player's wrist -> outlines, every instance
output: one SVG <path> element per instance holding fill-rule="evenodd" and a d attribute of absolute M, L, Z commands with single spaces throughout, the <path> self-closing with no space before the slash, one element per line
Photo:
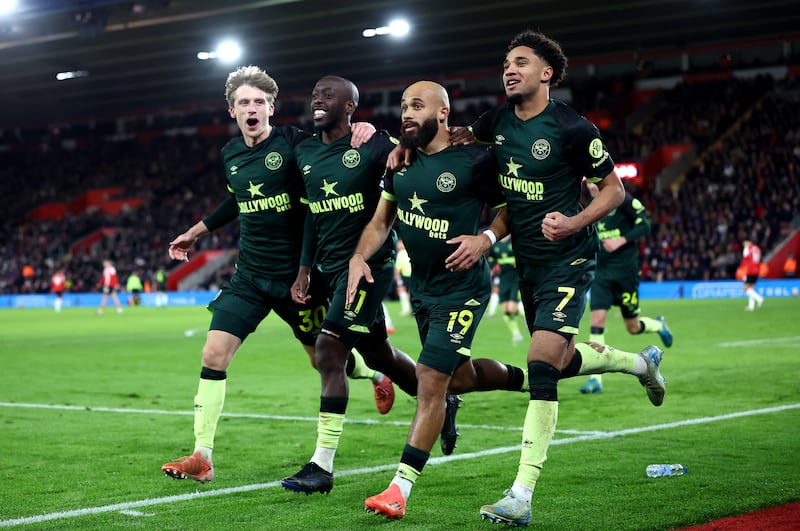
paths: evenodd
<path fill-rule="evenodd" d="M 487 237 L 490 242 L 490 247 L 494 245 L 497 241 L 497 237 L 494 232 L 490 229 L 488 229 L 482 232 Z"/>

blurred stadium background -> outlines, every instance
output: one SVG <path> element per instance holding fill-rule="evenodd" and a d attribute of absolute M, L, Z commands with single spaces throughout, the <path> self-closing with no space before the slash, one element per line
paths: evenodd
<path fill-rule="evenodd" d="M 96 305 L 102 258 L 113 259 L 122 279 L 141 269 L 148 289 L 159 266 L 168 271 L 173 304 L 200 304 L 231 275 L 237 244 L 235 223 L 204 240 L 188 267 L 167 260 L 166 243 L 218 204 L 225 194 L 218 149 L 237 131 L 227 112 L 222 90 L 226 74 L 240 64 L 256 64 L 270 71 L 281 87 L 274 123 L 311 127 L 306 98 L 318 77 L 334 73 L 356 81 L 362 92 L 357 118 L 398 133 L 399 94 L 410 81 L 429 77 L 449 87 L 454 105 L 453 124 L 467 124 L 501 99 L 500 64 L 508 40 L 525 27 L 539 29 L 560 41 L 570 59 L 567 82 L 552 92 L 598 124 L 630 191 L 646 204 L 654 230 L 641 242 L 643 297 L 740 297 L 741 288 L 734 278 L 744 238 L 759 243 L 768 261 L 763 274 L 773 280 L 757 287 L 770 296 L 796 296 L 798 281 L 782 279 L 786 256 L 800 252 L 798 205 L 800 201 L 800 5 L 781 0 L 765 4 L 740 1 L 577 2 L 509 1 L 501 4 L 478 1 L 333 3 L 313 1 L 265 0 L 17 1 L 12 10 L 0 16 L 0 59 L 5 77 L 0 89 L 0 185 L 8 203 L 0 214 L 0 307 L 49 307 L 51 273 L 64 267 L 71 286 L 64 306 Z M 390 27 L 400 17 L 408 23 L 408 35 L 363 37 L 364 30 Z M 236 42 L 241 55 L 227 63 L 218 47 L 225 39 Z M 148 292 L 142 303 L 154 304 Z"/>

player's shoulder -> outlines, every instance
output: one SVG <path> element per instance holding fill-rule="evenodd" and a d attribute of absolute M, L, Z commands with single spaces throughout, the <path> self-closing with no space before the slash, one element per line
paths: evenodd
<path fill-rule="evenodd" d="M 367 145 L 389 146 L 393 147 L 399 144 L 399 140 L 393 136 L 387 131 L 382 129 L 380 129 L 375 131 L 374 135 L 364 144 Z"/>
<path fill-rule="evenodd" d="M 471 162 L 479 162 L 481 163 L 493 160 L 492 149 L 490 145 L 472 144 L 464 145 L 451 146 L 449 149 L 452 156 L 459 156 L 468 158 Z"/>

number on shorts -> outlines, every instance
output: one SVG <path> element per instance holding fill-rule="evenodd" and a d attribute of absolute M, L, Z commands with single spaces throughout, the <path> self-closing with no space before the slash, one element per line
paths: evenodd
<path fill-rule="evenodd" d="M 355 314 L 359 313 L 363 305 L 367 295 L 367 292 L 364 290 L 357 290 L 355 305 L 355 308 L 352 308 L 352 310 Z M 344 307 L 349 310 L 354 305 L 350 304 Z"/>
<path fill-rule="evenodd" d="M 320 305 L 313 309 L 303 310 L 299 312 L 301 319 L 300 330 L 304 332 L 310 332 L 314 330 L 319 330 L 321 327 L 326 315 L 326 310 L 324 306 Z"/>
<path fill-rule="evenodd" d="M 635 306 L 638 302 L 638 293 L 636 292 L 630 293 L 625 291 L 622 295 L 622 304 L 625 306 Z"/>
<path fill-rule="evenodd" d="M 448 333 L 453 332 L 457 322 L 462 328 L 458 333 L 465 335 L 471 326 L 474 318 L 473 312 L 465 309 L 458 312 L 450 312 L 450 317 L 447 328 Z"/>
<path fill-rule="evenodd" d="M 569 302 L 574 295 L 576 289 L 572 287 L 558 287 L 558 293 L 565 293 L 565 295 L 561 302 L 556 306 L 555 311 L 562 311 L 563 309 Z"/>

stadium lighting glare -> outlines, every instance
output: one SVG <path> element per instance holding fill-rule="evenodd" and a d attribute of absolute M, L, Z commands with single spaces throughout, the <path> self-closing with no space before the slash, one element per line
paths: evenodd
<path fill-rule="evenodd" d="M 396 19 L 391 21 L 388 26 L 382 26 L 375 28 L 367 28 L 362 31 L 362 37 L 369 38 L 377 36 L 389 35 L 393 37 L 405 37 L 410 31 L 410 25 L 405 19 Z"/>
<path fill-rule="evenodd" d="M 217 47 L 216 54 L 217 58 L 224 62 L 228 62 L 228 63 L 237 61 L 241 55 L 242 51 L 238 43 L 231 41 L 224 41 Z"/>
<path fill-rule="evenodd" d="M 215 59 L 217 55 L 215 52 L 212 52 L 202 51 L 197 53 L 197 58 L 200 60 L 206 60 Z"/>
<path fill-rule="evenodd" d="M 17 5 L 16 0 L 0 0 L 0 16 L 9 14 L 13 12 Z"/>
<path fill-rule="evenodd" d="M 74 71 L 60 72 L 55 75 L 56 79 L 60 81 L 77 78 L 86 77 L 89 75 L 88 71 L 82 70 L 78 71 Z"/>
<path fill-rule="evenodd" d="M 410 29 L 410 25 L 406 20 L 402 19 L 396 19 L 391 21 L 389 25 L 389 30 L 390 34 L 394 37 L 404 37 L 409 33 Z"/>

